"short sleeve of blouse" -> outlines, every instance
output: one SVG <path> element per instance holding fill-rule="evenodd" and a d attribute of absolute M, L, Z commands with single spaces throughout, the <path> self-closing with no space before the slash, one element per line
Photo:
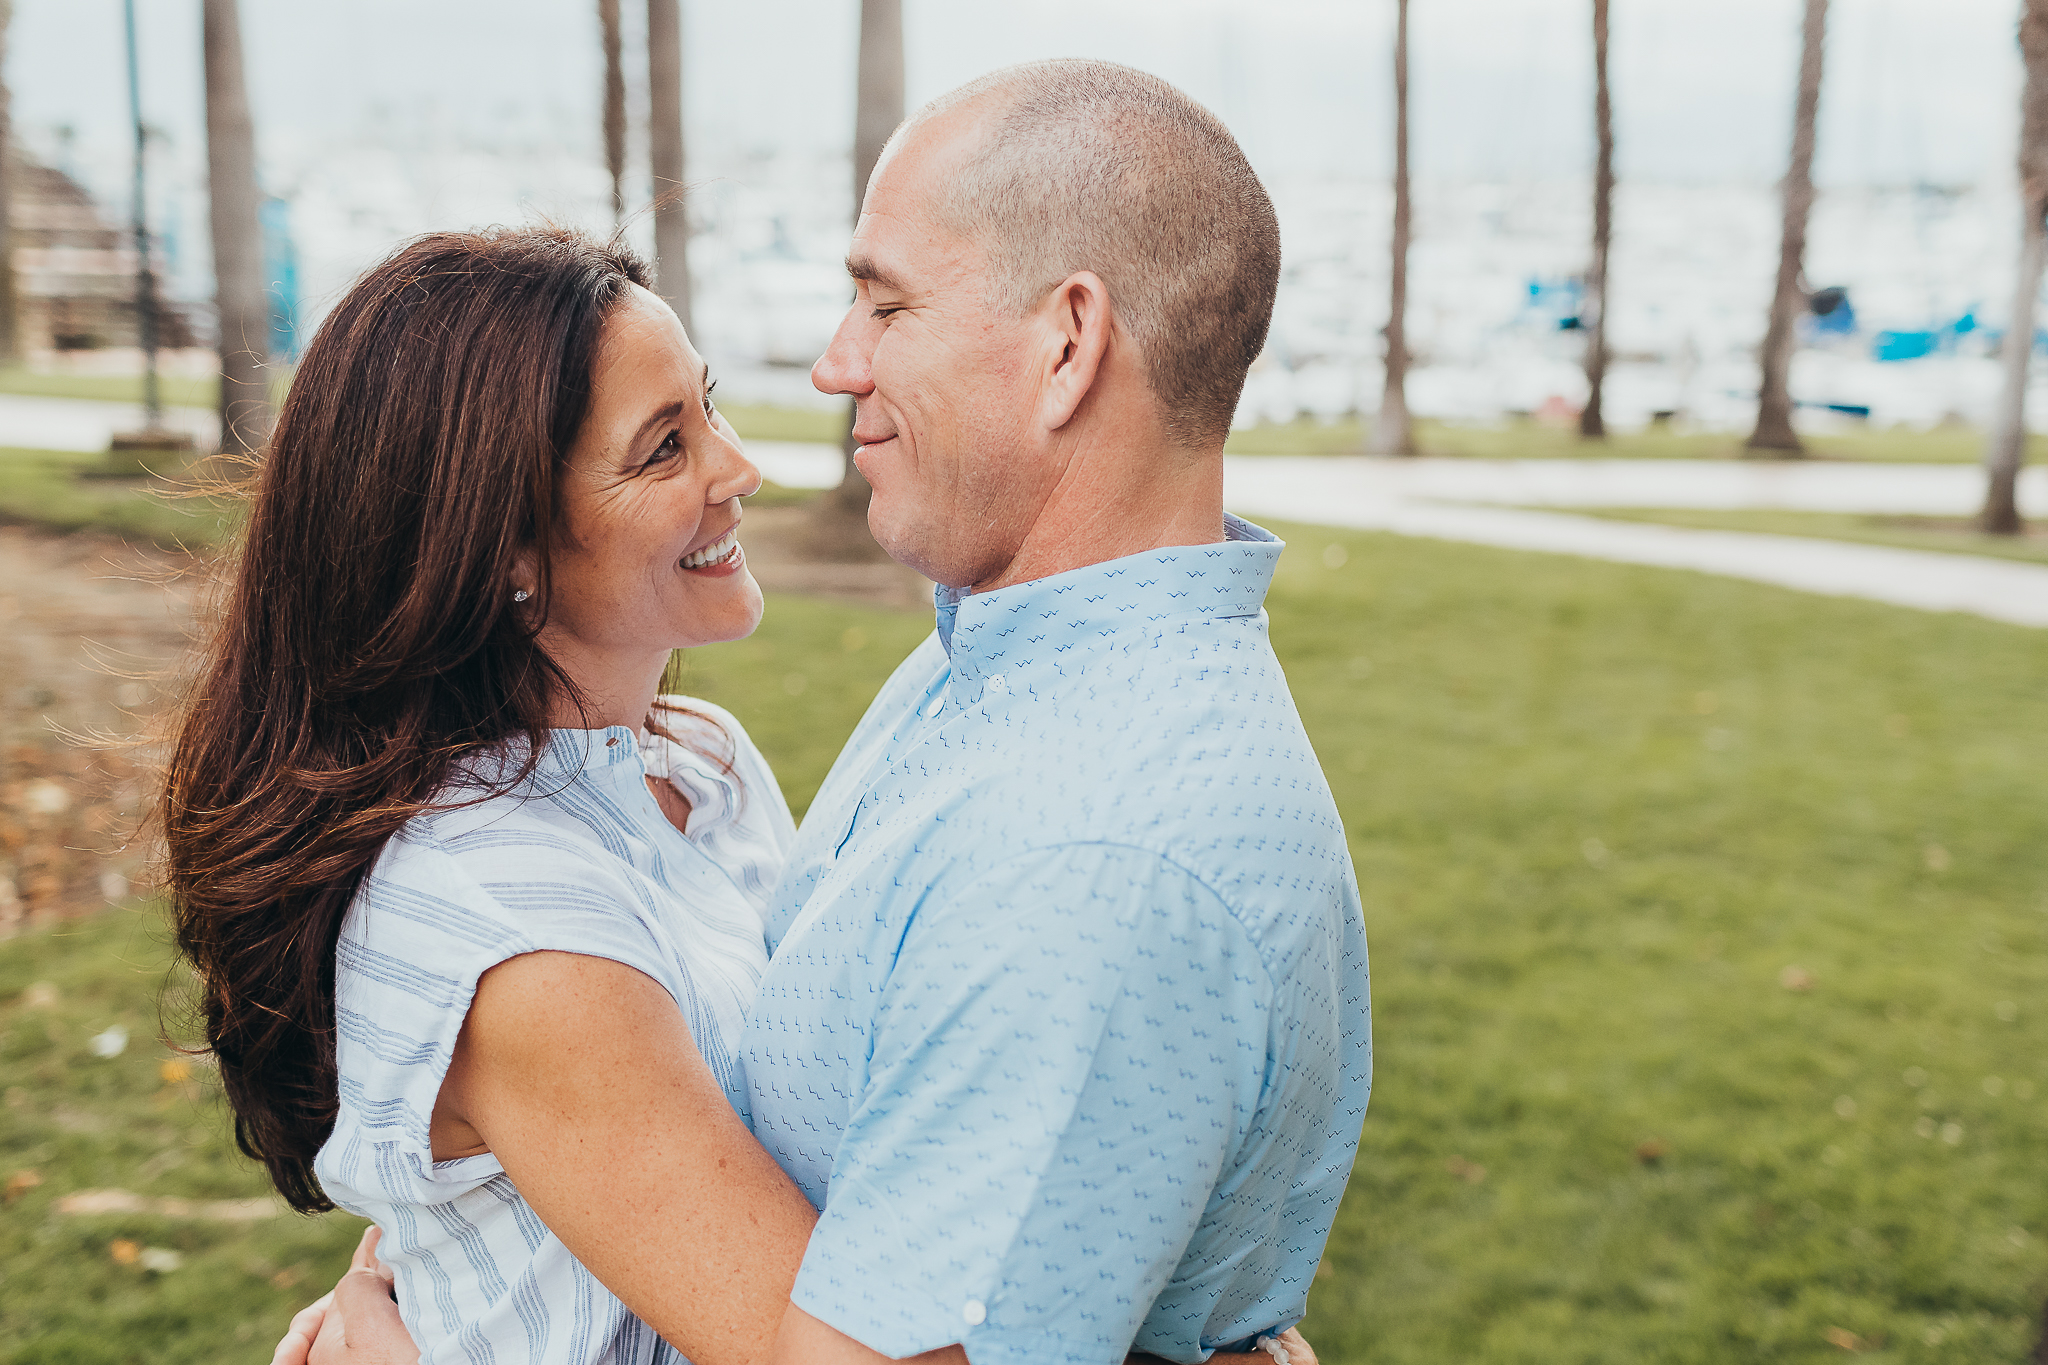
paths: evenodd
<path fill-rule="evenodd" d="M 435 1203 L 450 1197 L 449 1185 L 488 1179 L 503 1169 L 488 1155 L 434 1165 L 428 1125 L 480 975 L 502 962 L 531 951 L 560 951 L 613 960 L 644 973 L 675 995 L 678 969 L 637 907 L 634 889 L 578 851 L 563 835 L 510 818 L 490 820 L 488 808 L 456 822 L 455 831 L 408 828 L 388 844 L 345 919 L 337 947 L 337 1058 L 341 1093 L 335 1133 L 321 1153 L 322 1181 L 345 1188 L 379 1188 L 394 1201 Z"/>

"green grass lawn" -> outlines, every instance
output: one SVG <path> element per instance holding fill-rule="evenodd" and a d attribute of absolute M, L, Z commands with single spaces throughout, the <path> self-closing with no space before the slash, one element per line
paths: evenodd
<path fill-rule="evenodd" d="M 202 547 L 216 543 L 238 523 L 239 511 L 232 504 L 186 494 L 183 479 L 104 479 L 85 476 L 105 463 L 103 455 L 0 447 L 0 521 L 34 524 L 61 531 L 97 530 L 166 546 Z"/>
<path fill-rule="evenodd" d="M 250 1223 L 164 1217 L 154 1213 L 69 1215 L 58 1212 L 58 1199 L 81 1190 L 119 1188 L 148 1196 L 214 1201 L 262 1196 L 266 1183 L 234 1150 L 208 1071 L 178 1057 L 158 1040 L 158 996 L 169 962 L 161 919 L 147 911 L 111 911 L 92 921 L 0 944 L 0 1050 L 6 1085 L 0 1116 L 0 1174 L 7 1204 L 0 1212 L 0 1358 L 18 1365 L 199 1365 L 231 1361 L 262 1362 L 290 1316 L 343 1270 L 362 1223 L 342 1216 L 313 1220 L 282 1214 Z M 116 1026 L 127 1029 L 127 1048 L 111 1059 L 94 1055 L 90 1041 Z M 164 1251 L 176 1256 L 175 1268 L 157 1269 Z"/>
<path fill-rule="evenodd" d="M 1496 459 L 1530 458 L 1731 459 L 1743 457 L 1744 432 L 1676 432 L 1665 426 L 1614 434 L 1604 441 L 1587 442 L 1571 430 L 1526 419 L 1497 424 L 1456 424 L 1427 420 L 1417 422 L 1416 439 L 1424 455 Z M 1854 433 L 1806 437 L 1811 456 L 1818 459 L 1902 462 L 1977 462 L 1984 456 L 1984 434 L 1965 427 L 1945 427 L 1924 431 L 1870 429 Z M 1233 431 L 1225 448 L 1231 454 L 1343 455 L 1364 453 L 1368 426 L 1358 418 L 1326 423 L 1304 418 L 1288 424 L 1269 424 Z M 2030 437 L 2030 460 L 2048 455 L 2048 436 Z"/>
<path fill-rule="evenodd" d="M 2048 538 L 2037 533 L 2019 537 L 1985 535 L 1969 519 L 1890 515 L 1823 513 L 1773 509 L 1721 510 L 1612 508 L 1584 510 L 1587 515 L 1689 528 L 1716 529 L 1815 537 L 1922 550 L 1972 554 L 2034 562 L 2048 562 Z"/>
<path fill-rule="evenodd" d="M 2048 1274 L 2048 809 L 2039 796 L 2048 761 L 2048 634 L 1684 574 L 1365 534 L 1295 527 L 1270 603 L 1272 633 L 1347 820 L 1372 933 L 1378 1075 L 1360 1155 L 1306 1327 L 1331 1365 L 1441 1365 L 1445 1362 L 1829 1362 L 1852 1346 L 1894 1362 L 2019 1362 L 2030 1348 Z M 83 1186 L 221 1199 L 262 1188 L 227 1157 L 218 1108 L 163 1082 L 149 1027 L 163 959 L 152 919 L 124 914 L 0 945 L 0 1043 L 11 1088 L 0 1114 L 0 1175 L 34 1168 L 44 1179 L 5 1209 L 0 1357 L 24 1361 L 260 1360 L 288 1311 L 342 1265 L 354 1223 L 284 1219 L 245 1227 L 56 1214 L 56 1198 Z M 685 685 L 740 712 L 802 809 L 869 694 L 928 627 L 923 616 L 778 596 L 754 639 L 690 653 Z M 182 1268 L 156 1273 L 112 1261 L 115 1239 L 183 1252 Z M 135 1038 L 119 1059 L 90 1058 L 85 1040 L 124 1017 Z M 57 985 L 56 1005 L 30 1004 L 30 981 Z"/>
<path fill-rule="evenodd" d="M 172 469 L 169 478 L 89 478 L 104 462 L 102 455 L 0 447 L 0 521 L 35 525 L 58 531 L 92 530 L 168 547 L 204 548 L 219 543 L 239 526 L 242 508 L 236 499 L 194 495 L 191 475 Z M 765 482 L 750 505 L 779 506 L 805 503 L 817 494 Z"/>
<path fill-rule="evenodd" d="M 0 393 L 141 404 L 143 395 L 142 375 L 49 374 L 16 367 L 0 367 Z M 160 399 L 167 405 L 212 409 L 218 406 L 218 380 L 214 377 L 198 378 L 160 375 Z"/>
<path fill-rule="evenodd" d="M 720 403 L 720 409 L 742 438 L 837 443 L 846 429 L 844 412 L 785 408 L 764 404 Z M 141 375 L 82 375 L 41 373 L 16 366 L 0 368 L 0 394 L 82 399 L 141 404 L 143 385 Z M 160 377 L 160 397 L 166 405 L 212 409 L 218 406 L 218 378 Z M 278 370 L 274 396 L 281 402 L 289 383 L 289 371 Z"/>

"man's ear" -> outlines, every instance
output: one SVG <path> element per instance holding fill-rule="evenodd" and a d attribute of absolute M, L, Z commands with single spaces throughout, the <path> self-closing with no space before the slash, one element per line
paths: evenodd
<path fill-rule="evenodd" d="M 1107 286 L 1094 272 L 1082 271 L 1069 276 L 1052 290 L 1039 310 L 1049 354 L 1038 417 L 1046 430 L 1059 430 L 1072 421 L 1100 375 L 1113 339 L 1115 324 Z"/>

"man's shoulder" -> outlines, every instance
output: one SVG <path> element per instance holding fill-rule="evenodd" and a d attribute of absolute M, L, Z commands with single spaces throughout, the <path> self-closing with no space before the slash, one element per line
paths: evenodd
<path fill-rule="evenodd" d="M 1308 923 L 1357 905 L 1349 853 L 1335 801 L 1272 653 L 1261 639 L 1218 648 L 1209 641 L 1170 660 L 1135 665 L 1105 651 L 1072 670 L 1075 695 L 968 717 L 953 743 L 981 750 L 961 764 L 968 782 L 942 817 L 948 843 L 982 865 L 1026 851 L 1113 844 L 1153 851 L 1208 887 L 1257 941 L 1280 951 Z M 1125 670 L 1160 684 L 1142 699 L 1118 701 Z"/>

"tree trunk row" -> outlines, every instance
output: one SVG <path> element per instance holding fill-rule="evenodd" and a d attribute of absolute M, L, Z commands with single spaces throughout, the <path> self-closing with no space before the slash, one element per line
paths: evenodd
<path fill-rule="evenodd" d="M 1580 432 L 1583 439 L 1604 439 L 1604 380 L 1609 357 L 1606 336 L 1609 255 L 1612 233 L 1612 209 L 1615 181 L 1613 165 L 1614 143 L 1608 67 L 1608 0 L 1593 0 L 1593 25 L 1596 89 L 1595 100 L 1596 156 L 1593 247 L 1580 323 L 1586 330 L 1585 368 L 1589 394 L 1580 418 Z"/>
<path fill-rule="evenodd" d="M 647 37 L 649 56 L 649 151 L 655 195 L 654 220 L 657 291 L 670 305 L 687 332 L 692 330 L 690 283 L 687 261 L 688 225 L 685 198 L 685 162 L 681 17 L 678 0 L 648 0 Z"/>
<path fill-rule="evenodd" d="M 2026 453 L 2025 394 L 2036 329 L 2037 300 L 2048 255 L 2048 134 L 2048 0 L 2027 0 L 2018 26 L 2018 41 L 2025 69 L 2018 165 L 2022 207 L 2022 238 L 2011 317 L 2003 344 L 2003 382 L 2001 399 L 1986 449 L 1987 493 L 1980 519 L 1984 531 L 2015 536 L 2024 529 L 2017 502 L 2017 480 Z"/>
<path fill-rule="evenodd" d="M 625 216 L 626 126 L 625 90 L 622 56 L 620 0 L 598 0 L 601 42 L 605 64 L 603 92 L 603 132 L 607 167 L 610 175 L 613 219 L 615 232 L 622 224 Z"/>
<path fill-rule="evenodd" d="M 1370 449 L 1372 454 L 1409 456 L 1417 453 L 1404 388 L 1409 355 L 1405 342 L 1405 312 L 1412 209 L 1409 177 L 1408 0 L 1398 0 L 1394 61 L 1396 128 L 1390 314 L 1385 334 L 1385 379 L 1378 418 L 1373 431 Z"/>
<path fill-rule="evenodd" d="M 1821 86 L 1828 0 L 1805 0 L 1801 62 L 1789 169 L 1783 184 L 1783 221 L 1779 267 L 1767 331 L 1762 350 L 1757 424 L 1746 445 L 1752 451 L 1800 456 L 1805 450 L 1792 425 L 1793 402 L 1789 390 L 1789 368 L 1797 337 L 1795 328 L 1807 302 L 1802 283 L 1803 255 L 1814 194 L 1812 178 L 1817 110 Z"/>
<path fill-rule="evenodd" d="M 220 450 L 231 457 L 252 457 L 262 450 L 269 436 L 271 416 L 269 392 L 270 312 L 264 281 L 264 250 L 259 216 L 255 140 L 247 93 L 237 0 L 205 0 L 202 15 L 211 232 L 214 260 L 218 322 Z"/>
<path fill-rule="evenodd" d="M 857 224 L 866 187 L 886 143 L 906 114 L 901 0 L 861 0 L 851 218 Z M 842 480 L 819 501 L 814 520 L 815 550 L 821 557 L 869 558 L 877 552 L 865 524 L 871 488 L 853 460 L 857 446 L 852 435 L 856 415 L 853 403 L 848 403 L 842 438 Z"/>

